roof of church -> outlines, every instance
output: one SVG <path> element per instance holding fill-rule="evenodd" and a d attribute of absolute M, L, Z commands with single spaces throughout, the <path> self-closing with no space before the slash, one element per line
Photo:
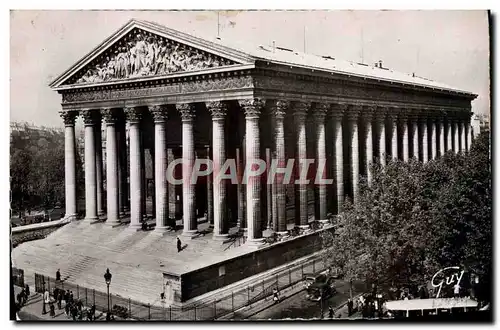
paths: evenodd
<path fill-rule="evenodd" d="M 268 61 L 272 63 L 288 65 L 313 69 L 320 71 L 330 72 L 370 78 L 381 80 L 434 88 L 447 90 L 474 95 L 473 93 L 438 82 L 411 74 L 398 72 L 384 67 L 380 68 L 365 64 L 339 59 L 332 56 L 321 56 L 292 50 L 280 47 L 250 44 L 246 42 L 232 40 L 220 37 L 216 37 L 209 39 L 202 37 L 198 37 L 190 33 L 186 33 L 195 37 L 229 48 L 239 51 L 257 59 Z M 164 26 L 154 22 L 137 20 L 139 22 L 143 22 L 163 27 Z"/>

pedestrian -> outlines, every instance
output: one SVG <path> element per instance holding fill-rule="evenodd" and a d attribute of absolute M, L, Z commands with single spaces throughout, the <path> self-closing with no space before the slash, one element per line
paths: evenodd
<path fill-rule="evenodd" d="M 94 305 L 92 305 L 88 314 L 88 319 L 91 321 L 95 319 L 95 312 L 96 306 Z"/>
<path fill-rule="evenodd" d="M 64 296 L 65 304 L 68 305 L 69 303 L 70 293 L 69 289 L 67 290 L 66 291 Z"/>
<path fill-rule="evenodd" d="M 26 296 L 25 289 L 23 288 L 20 294 L 21 301 L 22 305 L 25 305 L 27 300 Z"/>
<path fill-rule="evenodd" d="M 348 316 L 351 316 L 353 311 L 353 302 L 351 298 L 349 298 L 347 304 L 348 312 Z"/>
<path fill-rule="evenodd" d="M 59 268 L 56 272 L 56 281 L 60 281 L 61 279 L 60 269 Z"/>
<path fill-rule="evenodd" d="M 16 295 L 18 296 L 16 296 L 19 308 L 21 308 L 23 304 L 22 305 L 22 301 L 21 292 Z"/>
<path fill-rule="evenodd" d="M 334 311 L 332 307 L 330 305 L 329 308 L 329 318 L 332 319 L 334 318 Z"/>
<path fill-rule="evenodd" d="M 76 320 L 78 314 L 78 310 L 75 304 L 72 304 L 71 310 L 71 314 L 73 321 L 77 321 Z"/>
<path fill-rule="evenodd" d="M 60 311 L 62 307 L 61 306 L 63 298 L 63 293 L 61 289 L 58 293 L 58 296 L 56 297 L 57 301 L 58 308 Z"/>
<path fill-rule="evenodd" d="M 70 293 L 69 299 L 72 304 L 74 302 L 74 298 L 73 293 L 71 290 Z"/>
<path fill-rule="evenodd" d="M 70 314 L 70 308 L 71 304 L 70 306 L 69 302 L 66 301 L 65 304 L 65 313 L 68 317 Z"/>
<path fill-rule="evenodd" d="M 459 297 L 460 293 L 460 287 L 459 283 L 458 283 L 454 285 L 454 297 L 457 298 Z"/>
<path fill-rule="evenodd" d="M 30 288 L 28 284 L 26 284 L 25 289 L 26 299 L 29 299 L 30 293 Z"/>
<path fill-rule="evenodd" d="M 178 236 L 177 239 L 177 249 L 179 253 L 181 250 L 181 246 L 182 244 L 180 239 L 179 238 Z"/>
<path fill-rule="evenodd" d="M 50 309 L 50 315 L 53 319 L 55 316 L 55 308 L 53 303 L 51 302 L 49 306 L 51 307 L 49 307 Z"/>
<path fill-rule="evenodd" d="M 50 295 L 48 290 L 45 290 L 44 294 L 43 295 L 43 309 L 42 314 L 47 314 L 46 307 L 46 306 L 50 301 Z"/>

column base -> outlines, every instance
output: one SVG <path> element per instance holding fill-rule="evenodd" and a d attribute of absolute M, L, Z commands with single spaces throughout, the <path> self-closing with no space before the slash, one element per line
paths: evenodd
<path fill-rule="evenodd" d="M 99 222 L 99 218 L 97 216 L 95 217 L 85 217 L 84 220 L 85 223 L 92 224 L 98 222 Z"/>
<path fill-rule="evenodd" d="M 325 219 L 323 220 L 318 220 L 320 223 L 325 224 L 329 223 L 330 220 L 329 219 Z"/>
<path fill-rule="evenodd" d="M 127 228 L 127 230 L 134 231 L 134 232 L 141 231 L 142 229 L 142 224 L 138 223 L 140 224 L 130 224 Z"/>
<path fill-rule="evenodd" d="M 162 227 L 156 226 L 153 232 L 153 234 L 161 236 L 164 236 L 171 231 L 171 228 L 166 226 L 164 227 Z"/>
<path fill-rule="evenodd" d="M 186 238 L 192 238 L 190 239 L 197 237 L 199 233 L 198 234 L 198 230 L 194 229 L 196 230 L 183 230 L 182 234 L 180 235 Z"/>
<path fill-rule="evenodd" d="M 245 245 L 251 248 L 253 248 L 258 249 L 258 248 L 263 246 L 265 242 L 264 243 L 264 238 L 257 238 L 259 239 L 253 238 L 255 239 L 247 239 Z"/>
<path fill-rule="evenodd" d="M 65 215 L 64 218 L 65 219 L 66 219 L 71 222 L 72 221 L 76 221 L 77 219 L 77 214 L 67 214 L 69 215 Z"/>
<path fill-rule="evenodd" d="M 288 235 L 288 231 L 280 231 L 282 232 L 277 232 L 275 233 L 279 236 L 283 236 Z"/>
<path fill-rule="evenodd" d="M 229 235 L 227 234 L 213 234 L 213 240 L 222 242 L 229 241 Z"/>
<path fill-rule="evenodd" d="M 117 219 L 115 220 L 108 220 L 104 223 L 108 226 L 113 228 L 116 227 L 117 227 L 121 225 L 121 222 Z"/>
<path fill-rule="evenodd" d="M 305 225 L 299 225 L 295 227 L 298 227 L 299 229 L 306 230 L 304 229 L 309 229 L 309 224 Z"/>

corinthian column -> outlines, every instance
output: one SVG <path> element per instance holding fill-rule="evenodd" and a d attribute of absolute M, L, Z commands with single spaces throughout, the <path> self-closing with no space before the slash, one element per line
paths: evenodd
<path fill-rule="evenodd" d="M 453 151 L 456 153 L 460 152 L 459 151 L 459 145 L 458 120 L 455 118 L 454 117 L 452 121 L 453 147 Z"/>
<path fill-rule="evenodd" d="M 440 116 L 436 122 L 436 129 L 438 130 L 439 134 L 439 153 L 440 157 L 444 156 L 445 150 L 445 143 L 444 124 L 444 118 Z"/>
<path fill-rule="evenodd" d="M 388 114 L 388 121 L 390 126 L 391 144 L 391 156 L 393 160 L 397 160 L 398 158 L 398 124 L 397 109 L 395 108 L 391 108 L 391 110 Z"/>
<path fill-rule="evenodd" d="M 356 106 L 352 107 L 348 110 L 347 116 L 349 123 L 350 129 L 349 129 L 351 141 L 350 145 L 351 149 L 351 165 L 352 187 L 352 198 L 354 205 L 357 201 L 358 195 L 358 186 L 360 174 L 359 161 L 359 146 L 358 117 L 360 113 L 360 107 Z"/>
<path fill-rule="evenodd" d="M 262 100 L 258 99 L 246 99 L 238 101 L 243 109 L 245 113 L 246 129 L 246 135 L 245 139 L 246 143 L 246 173 L 260 158 L 260 146 L 259 123 L 259 117 L 264 104 Z M 246 219 L 247 223 L 247 244 L 254 245 L 262 243 L 262 229 L 261 206 L 261 178 L 257 176 L 247 177 L 246 203 L 247 213 Z"/>
<path fill-rule="evenodd" d="M 409 159 L 411 155 L 410 154 L 409 146 L 410 140 L 408 132 L 408 114 L 406 113 L 401 113 L 399 114 L 399 118 L 401 133 L 402 149 L 403 157 L 403 161 L 408 162 Z"/>
<path fill-rule="evenodd" d="M 277 163 L 277 167 L 281 169 L 286 167 L 285 150 L 284 125 L 284 120 L 285 114 L 289 106 L 289 102 L 280 100 L 273 103 L 271 107 L 272 115 L 274 119 L 274 144 L 275 156 Z M 274 205 L 275 217 L 273 213 L 273 220 L 276 219 L 276 224 L 273 224 L 279 234 L 286 233 L 287 229 L 286 216 L 286 207 L 285 186 L 283 182 L 284 178 L 284 173 L 277 173 L 273 186 Z"/>
<path fill-rule="evenodd" d="M 295 202 L 298 209 L 299 217 L 295 223 L 297 227 L 308 228 L 308 202 L 306 178 L 302 178 L 301 174 L 305 165 L 301 162 L 307 159 L 306 128 L 305 120 L 307 112 L 311 105 L 309 102 L 293 102 L 292 108 L 296 130 L 296 155 L 295 166 L 299 183 L 294 186 L 298 191 L 297 195 L 299 200 Z"/>
<path fill-rule="evenodd" d="M 315 180 L 319 177 L 319 173 L 322 172 L 321 178 L 325 180 L 326 162 L 326 151 L 325 120 L 329 104 L 319 103 L 315 106 L 313 114 L 316 125 L 316 173 Z M 322 182 L 315 182 L 318 193 L 318 199 L 316 202 L 318 203 L 319 217 L 317 220 L 324 221 L 328 221 L 327 216 L 327 203 L 326 196 L 327 198 L 326 184 Z"/>
<path fill-rule="evenodd" d="M 86 212 L 85 221 L 91 222 L 97 220 L 97 189 L 96 166 L 95 133 L 96 117 L 96 113 L 91 110 L 83 111 L 83 116 L 85 128 L 85 196 Z"/>
<path fill-rule="evenodd" d="M 451 118 L 448 116 L 447 115 L 446 122 L 446 128 L 445 132 L 446 138 L 446 151 L 453 150 L 452 145 L 452 127 Z"/>
<path fill-rule="evenodd" d="M 466 145 L 466 135 L 465 122 L 462 118 L 460 121 L 460 131 L 459 129 L 460 135 L 460 149 L 463 153 L 464 152 L 467 150 Z"/>
<path fill-rule="evenodd" d="M 154 135 L 155 133 L 154 143 L 155 153 L 154 151 L 155 189 L 155 214 L 156 220 L 155 233 L 162 235 L 169 229 L 167 221 L 169 215 L 168 202 L 168 190 L 166 173 L 168 164 L 167 163 L 166 129 L 167 114 L 167 110 L 165 106 L 157 105 L 149 106 L 149 110 L 153 116 L 154 122 Z"/>
<path fill-rule="evenodd" d="M 429 156 L 430 159 L 436 159 L 437 157 L 437 147 L 436 126 L 436 122 L 435 118 L 431 118 L 430 123 L 430 130 L 429 134 L 430 136 L 431 146 L 430 151 L 431 149 L 431 153 Z"/>
<path fill-rule="evenodd" d="M 371 184 L 372 179 L 371 166 L 373 162 L 373 146 L 374 132 L 372 124 L 372 120 L 376 109 L 377 108 L 373 106 L 369 106 L 371 107 L 367 107 L 363 113 L 362 117 L 365 123 L 365 129 L 366 127 L 365 134 L 366 132 L 364 144 L 366 160 L 365 162 L 367 179 L 368 184 Z"/>
<path fill-rule="evenodd" d="M 225 139 L 225 129 L 224 124 L 227 112 L 227 104 L 219 101 L 214 102 L 207 102 L 206 105 L 212 116 L 212 134 L 213 167 L 213 180 L 214 222 L 213 239 L 218 240 L 224 240 L 228 238 L 229 227 L 226 209 L 227 209 L 226 182 L 220 178 L 221 174 L 221 170 L 226 160 Z"/>
<path fill-rule="evenodd" d="M 95 139 L 96 161 L 96 169 L 97 191 L 97 204 L 98 216 L 102 216 L 105 214 L 104 209 L 104 204 L 105 202 L 103 188 L 103 166 L 102 143 L 102 134 L 101 123 L 102 117 L 99 111 L 96 114 L 96 123 L 94 127 L 95 131 L 94 135 Z"/>
<path fill-rule="evenodd" d="M 194 104 L 177 104 L 176 106 L 181 115 L 182 123 L 182 141 L 183 169 L 182 173 L 183 179 L 183 185 L 182 189 L 183 193 L 183 224 L 184 226 L 182 236 L 193 236 L 197 234 L 197 225 L 195 191 L 195 184 L 192 184 L 191 180 L 195 156 L 194 147 L 194 137 L 193 130 L 195 114 L 195 108 Z"/>
<path fill-rule="evenodd" d="M 140 124 L 142 117 L 141 111 L 137 108 L 131 108 L 126 108 L 125 111 L 126 116 L 129 123 L 129 134 L 130 166 L 130 220 L 129 229 L 134 230 L 140 230 L 141 226 L 143 211 L 143 193 L 144 188 L 141 175 L 141 169 L 144 164 L 142 163 L 141 152 Z"/>
<path fill-rule="evenodd" d="M 411 125 L 412 137 L 412 145 L 413 149 L 412 152 L 412 156 L 418 161 L 420 157 L 419 156 L 420 143 L 419 130 L 419 126 L 418 115 L 414 114 L 409 117 Z"/>
<path fill-rule="evenodd" d="M 75 133 L 75 119 L 78 114 L 78 111 L 61 111 L 60 115 L 64 121 L 65 127 L 65 219 L 75 220 L 77 216 L 76 180 L 76 166 Z"/>
<path fill-rule="evenodd" d="M 427 114 L 424 113 L 423 115 L 424 116 L 419 118 L 420 123 L 420 127 L 422 139 L 422 159 L 423 163 L 427 163 L 429 160 L 428 136 L 428 121 Z"/>
<path fill-rule="evenodd" d="M 386 167 L 386 131 L 385 126 L 386 122 L 385 115 L 385 111 L 380 113 L 375 113 L 374 121 L 375 121 L 377 128 L 376 127 L 377 132 L 378 146 L 379 146 L 378 150 L 378 154 L 377 156 L 382 167 Z"/>
<path fill-rule="evenodd" d="M 103 109 L 103 116 L 106 123 L 106 171 L 107 213 L 106 225 L 117 225 L 119 222 L 119 204 L 118 183 L 119 179 L 118 174 L 118 154 L 116 130 L 116 126 L 117 117 L 116 112 L 112 109 Z"/>
<path fill-rule="evenodd" d="M 343 141 L 343 124 L 342 120 L 345 112 L 347 109 L 347 104 L 333 104 L 332 107 L 332 113 L 331 111 L 333 130 L 333 138 L 335 146 L 333 159 L 335 160 L 333 171 L 336 187 L 336 207 L 337 214 L 341 214 L 344 201 L 344 164 Z"/>

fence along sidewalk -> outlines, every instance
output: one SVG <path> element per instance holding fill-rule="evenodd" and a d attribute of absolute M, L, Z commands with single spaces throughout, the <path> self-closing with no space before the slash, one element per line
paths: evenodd
<path fill-rule="evenodd" d="M 232 292 L 226 297 L 185 309 L 174 307 L 159 307 L 142 303 L 110 293 L 110 309 L 116 315 L 124 319 L 149 320 L 211 320 L 216 319 L 271 296 L 274 289 L 282 290 L 303 280 L 304 274 L 320 272 L 325 269 L 323 263 L 313 258 L 313 260 L 281 272 L 252 286 L 247 286 L 240 290 Z M 57 281 L 51 277 L 35 273 L 35 292 L 42 293 L 47 289 L 50 293 L 55 288 L 73 291 L 75 299 L 80 300 L 87 306 L 95 305 L 97 310 L 108 311 L 107 293 L 62 281 Z"/>

